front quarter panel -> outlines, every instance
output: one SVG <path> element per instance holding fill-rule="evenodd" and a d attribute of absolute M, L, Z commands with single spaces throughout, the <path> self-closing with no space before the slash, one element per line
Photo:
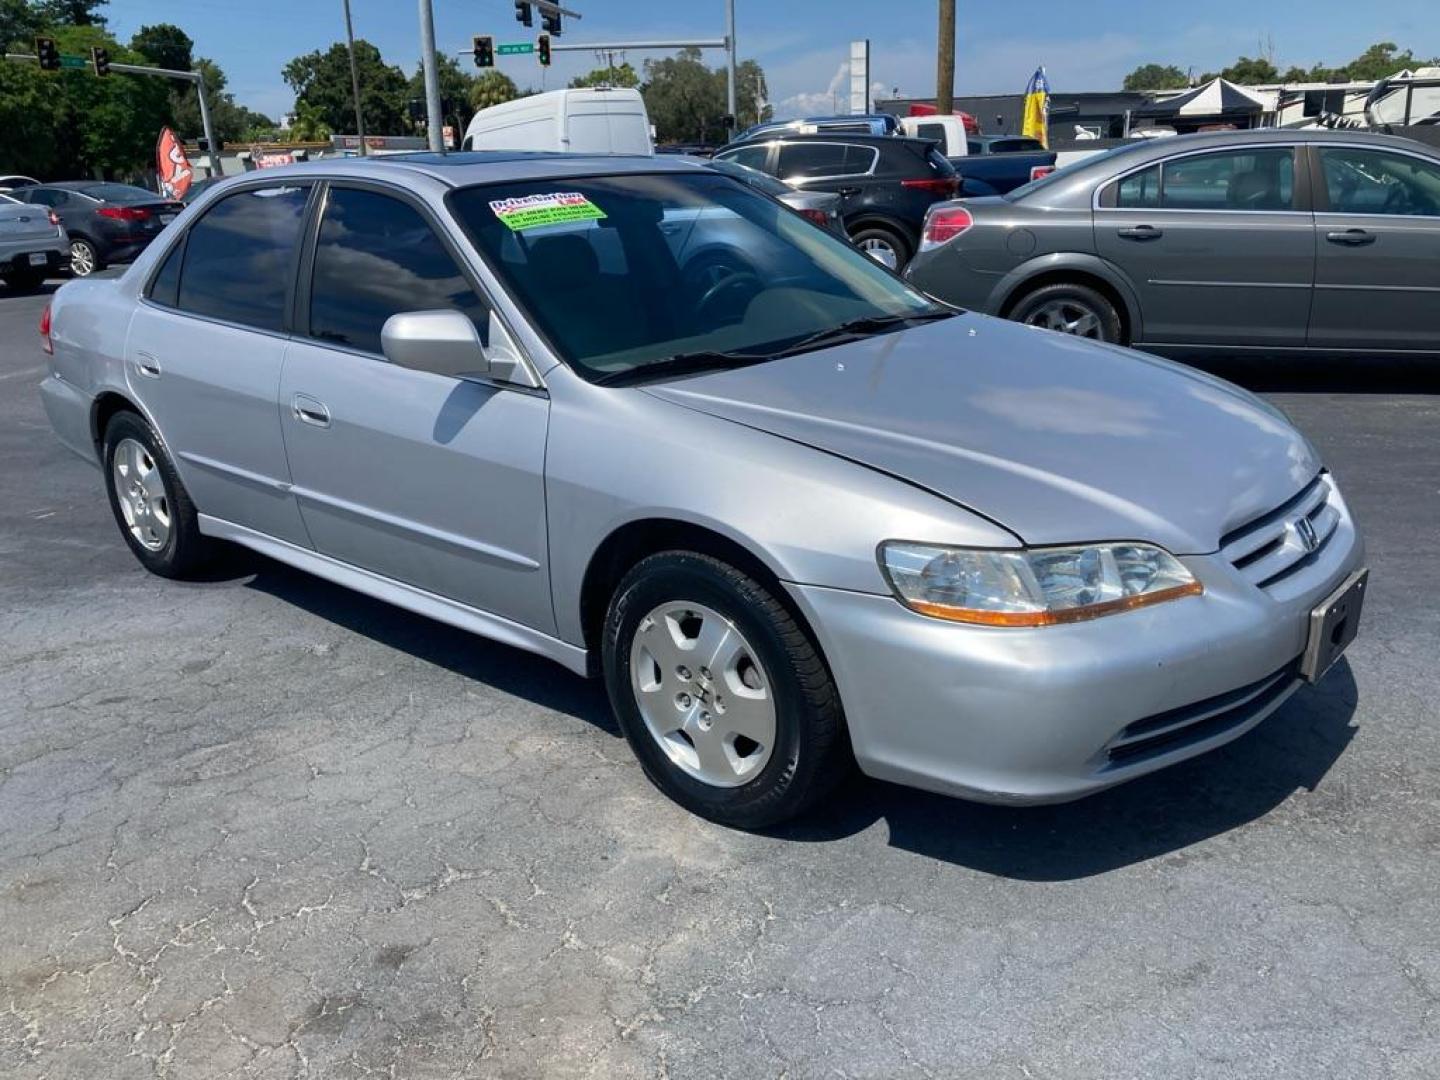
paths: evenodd
<path fill-rule="evenodd" d="M 546 471 L 554 598 L 560 636 L 582 645 L 581 588 L 592 556 L 612 532 L 635 521 L 666 519 L 703 527 L 734 541 L 763 562 L 782 581 L 888 596 L 876 561 L 877 544 L 889 537 L 984 547 L 1017 547 L 1018 539 L 999 526 L 893 477 L 792 441 L 655 398 L 640 389 L 590 386 L 568 371 L 558 371 L 551 384 L 552 420 Z"/>

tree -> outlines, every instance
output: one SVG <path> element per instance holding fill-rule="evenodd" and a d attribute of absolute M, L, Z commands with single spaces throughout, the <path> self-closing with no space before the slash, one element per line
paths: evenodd
<path fill-rule="evenodd" d="M 470 105 L 476 111 L 513 100 L 522 96 L 513 80 L 499 70 L 491 68 L 484 71 L 480 76 L 473 80 L 470 91 Z"/>
<path fill-rule="evenodd" d="M 755 60 L 746 60 L 737 66 L 737 130 L 773 119 L 773 109 L 768 102 L 768 89 L 763 70 Z M 725 74 L 717 72 L 723 80 Z"/>
<path fill-rule="evenodd" d="M 437 54 L 439 87 L 443 110 L 447 122 L 453 118 L 462 132 L 473 113 L 471 94 L 475 78 L 467 73 L 453 57 Z M 407 100 L 425 102 L 423 66 L 418 66 L 408 85 Z"/>
<path fill-rule="evenodd" d="M 302 103 L 317 107 L 328 128 L 333 131 L 349 131 L 356 127 L 348 51 L 345 44 L 336 42 L 324 53 L 317 51 L 292 59 L 282 70 L 283 77 L 296 93 L 297 112 Z M 361 90 L 361 100 L 367 134 L 386 135 L 404 134 L 409 129 L 406 105 L 409 83 L 400 68 L 385 63 L 378 48 L 364 39 L 357 39 L 354 46 Z"/>
<path fill-rule="evenodd" d="M 109 0 L 42 0 L 36 7 L 42 19 L 49 26 L 103 26 L 106 22 L 106 17 L 97 10 L 107 5 Z"/>
<path fill-rule="evenodd" d="M 142 26 L 130 40 L 130 48 L 145 57 L 148 62 L 156 66 L 173 70 L 187 71 L 192 69 L 194 42 L 181 28 L 172 24 L 162 23 L 150 26 Z"/>
<path fill-rule="evenodd" d="M 19 51 L 29 51 L 33 45 L 32 38 L 45 26 L 45 21 L 37 9 L 27 0 L 0 0 L 0 50 L 4 50 L 6 46 L 15 45 L 20 46 Z"/>
<path fill-rule="evenodd" d="M 1220 77 L 1240 85 L 1250 85 L 1273 84 L 1278 82 L 1280 73 L 1271 60 L 1262 57 L 1254 58 L 1242 56 L 1233 64 L 1220 72 Z"/>
<path fill-rule="evenodd" d="M 1343 68 L 1344 74 L 1354 81 L 1377 81 L 1402 71 L 1424 65 L 1424 61 L 1417 59 L 1409 49 L 1401 53 L 1394 42 L 1382 42 L 1370 46 L 1366 51 Z"/>
<path fill-rule="evenodd" d="M 1137 68 L 1125 77 L 1122 88 L 1126 91 L 1139 92 L 1179 89 L 1188 86 L 1187 74 L 1177 66 L 1148 63 Z"/>
<path fill-rule="evenodd" d="M 328 140 L 333 132 L 325 119 L 322 109 L 317 105 L 307 102 L 297 101 L 295 112 L 289 130 L 289 136 L 292 140 L 302 142 L 315 142 Z"/>
<path fill-rule="evenodd" d="M 617 65 L 596 68 L 584 75 L 573 78 L 569 84 L 570 88 L 580 88 L 604 86 L 630 88 L 638 87 L 640 83 L 639 75 L 628 61 Z"/>
<path fill-rule="evenodd" d="M 660 142 L 722 142 L 727 135 L 722 119 L 726 113 L 727 79 L 724 69 L 711 69 L 702 64 L 699 49 L 687 48 L 671 58 L 646 61 L 644 66 L 646 82 L 642 87 L 647 109 Z M 743 127 L 769 118 L 774 112 L 766 101 L 767 91 L 763 70 L 754 60 L 747 60 L 737 68 L 737 125 Z"/>

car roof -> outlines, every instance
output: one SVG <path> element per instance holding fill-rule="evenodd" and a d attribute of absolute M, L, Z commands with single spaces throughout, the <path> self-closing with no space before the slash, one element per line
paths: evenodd
<path fill-rule="evenodd" d="M 426 151 L 369 157 L 331 158 L 263 170 L 263 176 L 279 179 L 314 175 L 359 178 L 409 173 L 423 175 L 451 187 L 519 180 L 537 180 L 632 173 L 691 172 L 704 165 L 677 155 L 614 155 L 511 151 L 464 151 L 435 153 Z M 243 175 L 249 180 L 262 176 L 261 170 Z"/>
<path fill-rule="evenodd" d="M 808 133 L 774 131 L 765 132 L 729 144 L 723 149 L 727 151 L 741 146 L 764 142 L 786 141 L 804 142 L 811 141 L 828 143 L 849 142 L 885 147 L 908 144 L 921 144 L 934 145 L 936 140 L 896 135 L 886 135 L 841 131 L 827 131 Z"/>

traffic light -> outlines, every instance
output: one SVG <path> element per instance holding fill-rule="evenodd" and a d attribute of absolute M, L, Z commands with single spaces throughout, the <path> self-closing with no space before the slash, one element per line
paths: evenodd
<path fill-rule="evenodd" d="M 533 24 L 533 19 L 532 4 L 526 0 L 515 0 L 514 4 L 516 21 L 530 28 Z"/>
<path fill-rule="evenodd" d="M 551 44 L 549 34 L 543 33 L 537 36 L 536 51 L 540 65 L 548 67 L 551 63 Z"/>
<path fill-rule="evenodd" d="M 35 37 L 35 47 L 40 69 L 44 71 L 52 71 L 59 70 L 61 66 L 60 54 L 53 38 L 47 37 Z"/>
<path fill-rule="evenodd" d="M 102 77 L 110 75 L 110 60 L 107 48 L 97 46 L 91 48 L 92 67 L 97 77 Z"/>
<path fill-rule="evenodd" d="M 544 31 L 555 36 L 560 36 L 562 32 L 562 18 L 559 11 L 542 9 L 542 27 Z"/>
<path fill-rule="evenodd" d="M 473 48 L 475 65 L 480 68 L 492 68 L 495 62 L 494 43 L 493 37 L 486 35 L 475 35 L 473 39 Z"/>

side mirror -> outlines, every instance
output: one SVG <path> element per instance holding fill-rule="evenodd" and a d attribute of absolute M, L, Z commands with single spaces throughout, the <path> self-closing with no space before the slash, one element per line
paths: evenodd
<path fill-rule="evenodd" d="M 483 345 L 471 319 L 459 311 L 446 309 L 398 313 L 386 320 L 381 332 L 382 350 L 387 360 L 399 367 L 458 378 L 473 377 L 494 379 L 531 387 L 539 385 L 523 360 L 504 324 L 492 310 L 488 321 L 489 348 Z"/>
<path fill-rule="evenodd" d="M 381 330 L 382 350 L 387 360 L 399 367 L 454 377 L 469 375 L 489 376 L 490 365 L 474 325 L 468 317 L 456 310 L 431 310 L 399 313 L 388 318 Z"/>

